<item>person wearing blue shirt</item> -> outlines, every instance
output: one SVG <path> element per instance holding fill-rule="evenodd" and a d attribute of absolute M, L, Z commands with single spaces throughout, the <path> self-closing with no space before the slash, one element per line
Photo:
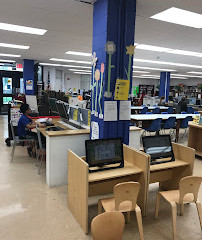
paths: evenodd
<path fill-rule="evenodd" d="M 22 104 L 20 108 L 20 109 L 23 114 L 19 120 L 17 130 L 18 135 L 20 139 L 35 139 L 37 142 L 37 135 L 36 133 L 31 131 L 31 129 L 36 128 L 36 124 L 30 117 L 29 119 L 29 115 L 31 112 L 30 108 L 28 104 Z M 31 144 L 31 146 L 27 149 L 29 156 L 35 156 L 35 144 Z M 45 125 L 44 124 L 40 124 L 40 127 L 45 127 Z"/>

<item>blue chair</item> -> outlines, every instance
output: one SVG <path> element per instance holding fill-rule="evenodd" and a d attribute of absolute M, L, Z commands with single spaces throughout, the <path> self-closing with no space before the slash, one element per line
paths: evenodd
<path fill-rule="evenodd" d="M 169 107 L 167 110 L 168 115 L 169 114 L 172 114 L 174 112 L 174 108 L 173 107 Z"/>
<path fill-rule="evenodd" d="M 175 135 L 176 121 L 176 117 L 169 117 L 162 126 L 162 129 L 164 132 L 165 135 L 165 130 L 170 130 L 169 135 L 170 133 L 171 139 L 173 135 L 174 137 Z"/>
<path fill-rule="evenodd" d="M 182 111 L 181 114 L 187 114 L 187 112 Z"/>
<path fill-rule="evenodd" d="M 168 112 L 161 112 L 161 114 L 168 114 Z"/>
<path fill-rule="evenodd" d="M 148 112 L 145 114 L 154 114 L 152 112 Z"/>
<path fill-rule="evenodd" d="M 191 107 L 187 107 L 187 113 L 190 114 L 194 114 L 194 109 Z"/>
<path fill-rule="evenodd" d="M 197 111 L 195 111 L 194 114 L 199 114 L 199 112 Z"/>
<path fill-rule="evenodd" d="M 158 107 L 156 108 L 151 112 L 154 114 L 160 114 L 160 108 Z"/>
<path fill-rule="evenodd" d="M 146 107 L 146 105 L 141 105 L 141 107 Z"/>
<path fill-rule="evenodd" d="M 146 132 L 150 132 L 148 133 L 155 132 L 157 136 L 157 133 L 158 135 L 161 128 L 162 124 L 162 119 L 160 118 L 156 118 L 158 119 L 153 120 L 150 126 L 151 127 L 145 128 L 144 127 L 144 131 L 142 135 L 143 136 L 145 135 L 146 137 Z"/>
<path fill-rule="evenodd" d="M 182 121 L 180 125 L 180 129 L 184 129 L 184 132 L 182 138 L 185 138 L 183 137 L 188 136 L 188 125 L 189 127 L 188 122 L 191 121 L 192 121 L 192 117 L 190 116 L 189 116 L 184 119 Z"/>
<path fill-rule="evenodd" d="M 158 105 L 153 105 L 153 107 L 158 107 Z"/>
<path fill-rule="evenodd" d="M 140 114 L 146 114 L 148 111 L 148 107 L 144 107 L 140 112 Z"/>

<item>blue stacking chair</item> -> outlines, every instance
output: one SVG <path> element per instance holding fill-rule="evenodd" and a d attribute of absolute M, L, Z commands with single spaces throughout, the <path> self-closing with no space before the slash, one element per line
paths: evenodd
<path fill-rule="evenodd" d="M 161 114 L 168 114 L 168 112 L 161 112 Z"/>
<path fill-rule="evenodd" d="M 182 137 L 183 138 L 186 136 L 188 136 L 188 125 L 189 127 L 188 122 L 191 121 L 192 121 L 192 117 L 190 116 L 189 116 L 184 119 L 182 121 L 180 125 L 180 129 L 184 129 L 185 130 Z"/>
<path fill-rule="evenodd" d="M 152 133 L 153 132 L 157 133 L 156 134 L 156 135 L 160 133 L 159 132 L 161 128 L 162 124 L 162 119 L 160 118 L 156 118 L 158 119 L 153 120 L 150 126 L 150 127 L 144 129 L 144 131 L 142 135 L 142 136 L 146 136 L 146 132 Z"/>
<path fill-rule="evenodd" d="M 160 114 L 160 108 L 158 107 L 156 108 L 151 112 L 154 114 Z"/>
<path fill-rule="evenodd" d="M 182 111 L 181 114 L 187 114 L 187 112 Z"/>
<path fill-rule="evenodd" d="M 174 112 L 174 108 L 173 107 L 169 107 L 167 110 L 168 115 L 169 114 L 172 114 Z"/>
<path fill-rule="evenodd" d="M 162 129 L 165 135 L 165 130 L 170 130 L 169 134 L 170 134 L 172 140 L 173 135 L 174 137 L 175 135 L 176 121 L 176 117 L 169 117 L 162 126 Z"/>
<path fill-rule="evenodd" d="M 140 114 L 146 114 L 148 111 L 148 107 L 144 107 L 141 111 Z"/>
<path fill-rule="evenodd" d="M 199 114 L 199 112 L 197 111 L 195 111 L 194 114 Z"/>
<path fill-rule="evenodd" d="M 154 114 L 152 112 L 148 112 L 145 114 Z"/>
<path fill-rule="evenodd" d="M 190 114 L 194 114 L 194 109 L 191 107 L 187 107 L 187 113 Z"/>
<path fill-rule="evenodd" d="M 146 105 L 141 105 L 141 107 L 146 107 Z"/>

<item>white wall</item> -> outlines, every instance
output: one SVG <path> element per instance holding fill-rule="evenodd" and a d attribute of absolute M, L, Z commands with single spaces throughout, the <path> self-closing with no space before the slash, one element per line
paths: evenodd
<path fill-rule="evenodd" d="M 82 75 L 81 78 L 81 87 L 80 85 L 81 89 L 90 90 L 91 75 Z"/>
<path fill-rule="evenodd" d="M 80 90 L 81 80 L 81 75 L 79 74 L 73 74 L 65 73 L 64 76 L 64 84 L 66 91 L 70 88 L 73 90 L 75 87 L 77 91 L 79 88 Z"/>
<path fill-rule="evenodd" d="M 55 68 L 51 67 L 44 67 L 43 70 L 43 76 L 44 84 L 44 88 L 46 91 L 48 84 L 48 73 L 49 71 L 50 83 L 51 89 L 54 90 L 55 88 L 55 79 L 56 79 L 55 77 L 56 73 Z"/>
<path fill-rule="evenodd" d="M 202 79 L 198 78 L 199 79 L 192 79 L 190 78 L 185 80 L 179 79 L 171 79 L 170 85 L 173 86 L 180 84 L 183 84 L 189 86 L 198 86 L 196 85 L 200 83 L 201 85 L 202 83 Z"/>
<path fill-rule="evenodd" d="M 138 78 L 133 78 L 132 86 L 147 85 L 152 85 L 157 86 L 159 84 L 159 80 L 155 79 L 145 79 L 141 78 L 137 79 Z"/>

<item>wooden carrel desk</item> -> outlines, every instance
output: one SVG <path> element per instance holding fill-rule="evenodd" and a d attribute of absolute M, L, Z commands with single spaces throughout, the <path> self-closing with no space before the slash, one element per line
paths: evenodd
<path fill-rule="evenodd" d="M 138 199 L 138 204 L 142 211 L 144 217 L 146 213 L 147 202 L 148 186 L 148 171 L 150 159 L 150 156 L 144 153 L 125 145 L 124 146 L 124 168 L 113 169 L 99 172 L 89 173 L 89 167 L 85 160 L 77 155 L 71 151 L 68 151 L 68 206 L 73 215 L 83 230 L 87 235 L 88 231 L 88 197 L 112 193 L 115 185 L 122 182 L 135 181 L 139 182 L 141 185 L 139 194 Z"/>
<path fill-rule="evenodd" d="M 196 153 L 196 155 L 201 156 L 202 158 L 202 125 L 196 124 L 192 122 L 190 122 L 189 125 L 189 131 L 188 142 L 188 146 L 195 149 Z"/>

